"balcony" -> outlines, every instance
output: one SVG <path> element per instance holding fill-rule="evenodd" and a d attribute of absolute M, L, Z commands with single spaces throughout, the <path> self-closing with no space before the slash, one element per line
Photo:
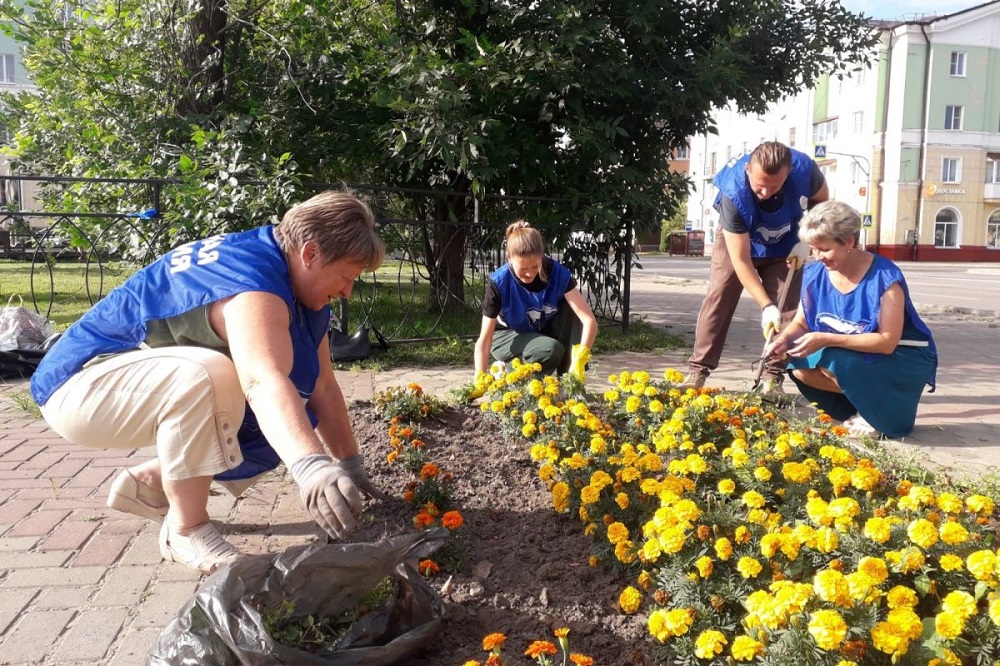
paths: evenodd
<path fill-rule="evenodd" d="M 984 188 L 984 200 L 1000 200 L 1000 182 L 986 182 Z"/>

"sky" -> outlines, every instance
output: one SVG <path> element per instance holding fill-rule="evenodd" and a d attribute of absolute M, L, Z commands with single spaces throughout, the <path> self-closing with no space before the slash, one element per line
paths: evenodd
<path fill-rule="evenodd" d="M 874 18 L 881 19 L 912 18 L 916 15 L 923 14 L 931 14 L 944 15 L 982 4 L 986 0 L 842 0 L 841 4 L 851 11 L 863 13 Z"/>

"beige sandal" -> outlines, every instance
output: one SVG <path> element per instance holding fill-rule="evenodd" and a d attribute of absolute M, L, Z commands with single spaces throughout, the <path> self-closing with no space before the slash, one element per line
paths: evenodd
<path fill-rule="evenodd" d="M 128 469 L 124 469 L 115 479 L 111 487 L 107 501 L 107 506 L 120 511 L 158 522 L 162 522 L 169 508 L 167 496 L 162 492 L 138 482 Z M 139 497 L 140 492 L 147 497 L 145 501 Z"/>

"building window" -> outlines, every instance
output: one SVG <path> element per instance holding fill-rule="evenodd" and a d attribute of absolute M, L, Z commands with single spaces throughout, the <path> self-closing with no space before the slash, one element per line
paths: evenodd
<path fill-rule="evenodd" d="M 731 160 L 732 156 L 732 147 L 731 145 L 727 145 L 726 150 L 726 159 L 727 163 Z"/>
<path fill-rule="evenodd" d="M 946 105 L 945 124 L 944 129 L 949 130 L 962 130 L 962 117 L 963 107 L 959 105 Z"/>
<path fill-rule="evenodd" d="M 986 162 L 985 183 L 1000 183 L 1000 155 L 992 154 L 987 158 Z"/>
<path fill-rule="evenodd" d="M 937 215 L 935 221 L 935 225 L 934 246 L 945 248 L 958 248 L 958 222 L 955 212 L 949 209 L 943 209 Z"/>
<path fill-rule="evenodd" d="M 788 131 L 788 147 L 795 147 L 796 143 L 796 127 L 791 127 Z"/>
<path fill-rule="evenodd" d="M 960 158 L 952 158 L 944 157 L 942 160 L 941 181 L 947 183 L 956 183 L 960 182 L 961 176 L 961 162 Z"/>
<path fill-rule="evenodd" d="M 838 119 L 834 118 L 814 125 L 813 135 L 813 143 L 825 143 L 837 138 L 838 127 Z"/>
<path fill-rule="evenodd" d="M 863 132 L 864 122 L 864 116 L 863 111 L 857 111 L 853 113 L 853 130 L 855 134 L 860 134 Z"/>
<path fill-rule="evenodd" d="M 860 164 L 854 160 L 850 165 L 850 175 L 851 183 L 854 184 L 863 183 L 865 176 Z"/>
<path fill-rule="evenodd" d="M 675 152 L 675 159 L 681 160 L 684 159 L 689 159 L 689 149 L 687 145 L 683 145 L 685 146 L 678 147 Z"/>
<path fill-rule="evenodd" d="M 1000 210 L 995 210 L 988 218 L 986 248 L 991 249 L 1000 250 Z"/>
<path fill-rule="evenodd" d="M 856 85 L 860 86 L 864 85 L 866 78 L 866 69 L 863 67 L 857 70 L 856 77 Z"/>
<path fill-rule="evenodd" d="M 956 77 L 966 77 L 966 53 L 962 52 L 952 52 L 951 54 L 950 75 Z"/>
<path fill-rule="evenodd" d="M 2 54 L 0 57 L 0 83 L 15 83 L 15 57 L 11 54 Z"/>
<path fill-rule="evenodd" d="M 714 175 L 717 171 L 717 156 L 716 152 L 712 152 L 709 156 L 709 164 L 708 173 Z"/>

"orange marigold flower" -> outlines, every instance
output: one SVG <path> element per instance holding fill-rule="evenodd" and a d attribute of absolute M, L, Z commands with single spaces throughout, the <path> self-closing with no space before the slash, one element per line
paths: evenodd
<path fill-rule="evenodd" d="M 419 475 L 422 480 L 428 480 L 437 477 L 440 472 L 440 469 L 438 465 L 432 462 L 428 462 L 423 465 L 420 471 Z"/>
<path fill-rule="evenodd" d="M 558 628 L 554 630 L 554 636 L 558 638 L 563 638 L 567 637 L 571 630 L 567 627 L 561 627 L 563 628 Z"/>
<path fill-rule="evenodd" d="M 555 645 L 548 641 L 534 641 L 523 654 L 532 658 L 538 658 L 538 657 L 546 654 L 553 655 L 557 654 L 557 649 Z"/>
<path fill-rule="evenodd" d="M 414 523 L 417 528 L 428 527 L 433 526 L 435 521 L 433 516 L 425 511 L 421 511 L 414 519 Z"/>
<path fill-rule="evenodd" d="M 438 516 L 441 512 L 433 502 L 428 502 L 423 506 L 423 511 L 434 517 Z"/>
<path fill-rule="evenodd" d="M 432 560 L 428 559 L 424 559 L 418 563 L 418 571 L 427 578 L 441 571 L 439 565 Z"/>
<path fill-rule="evenodd" d="M 570 661 L 577 666 L 593 666 L 594 662 L 593 658 L 581 654 L 575 653 L 571 653 L 569 657 Z"/>
<path fill-rule="evenodd" d="M 389 452 L 386 457 L 387 462 L 391 464 L 392 463 L 394 462 L 398 455 L 398 450 L 392 450 L 394 451 Z"/>
<path fill-rule="evenodd" d="M 464 520 L 460 512 L 456 510 L 452 510 L 443 514 L 441 521 L 443 526 L 451 530 L 459 529 L 464 524 Z"/>
<path fill-rule="evenodd" d="M 403 499 L 407 502 L 412 502 L 414 497 L 414 494 L 412 490 L 408 490 L 403 492 Z"/>
<path fill-rule="evenodd" d="M 503 646 L 506 640 L 506 636 L 501 633 L 491 633 L 483 638 L 483 649 L 486 651 L 492 651 Z"/>
<path fill-rule="evenodd" d="M 491 654 L 487 659 L 485 666 L 504 666 L 501 656 L 498 654 Z"/>
<path fill-rule="evenodd" d="M 410 443 L 413 448 L 419 449 L 424 447 L 425 445 L 424 441 L 420 439 L 412 439 Z"/>

